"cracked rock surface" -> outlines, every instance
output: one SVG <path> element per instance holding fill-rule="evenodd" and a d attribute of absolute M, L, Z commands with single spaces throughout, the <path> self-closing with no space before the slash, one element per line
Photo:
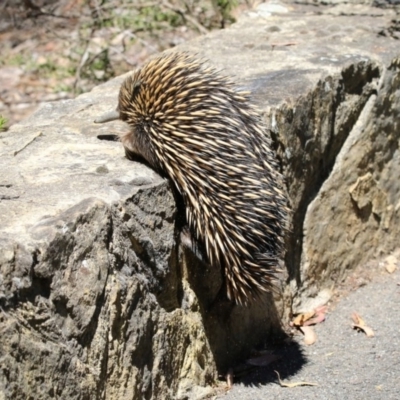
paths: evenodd
<path fill-rule="evenodd" d="M 311 304 L 310 298 L 315 298 L 314 305 L 327 300 L 327 290 L 344 276 L 345 271 L 381 254 L 385 254 L 398 246 L 400 214 L 400 191 L 398 178 L 400 174 L 400 126 L 400 54 L 398 38 L 392 34 L 398 24 L 399 11 L 387 4 L 385 9 L 363 4 L 345 4 L 341 3 L 334 6 L 264 4 L 234 25 L 228 32 L 224 31 L 192 41 L 188 50 L 196 50 L 214 62 L 228 74 L 236 76 L 236 81 L 252 90 L 255 100 L 268 122 L 285 175 L 292 208 L 291 232 L 288 236 L 286 257 L 293 311 L 296 312 Z"/>
<path fill-rule="evenodd" d="M 121 76 L 76 99 L 47 104 L 31 117 L 0 134 L 0 361 L 0 398 L 11 399 L 193 399 L 209 395 L 218 370 L 226 371 L 234 361 L 248 355 L 254 347 L 271 340 L 279 329 L 279 318 L 291 312 L 325 303 L 333 284 L 339 281 L 347 270 L 396 248 L 400 231 L 400 49 L 394 33 L 395 9 L 341 4 L 334 7 L 283 4 L 269 9 L 264 5 L 238 21 L 233 27 L 195 40 L 180 48 L 202 54 L 254 93 L 254 99 L 267 120 L 281 162 L 293 211 L 285 258 L 288 280 L 282 283 L 284 295 L 277 303 L 268 295 L 264 305 L 247 309 L 224 304 L 217 308 L 211 307 L 222 283 L 221 272 L 200 263 L 179 245 L 178 212 L 169 183 L 143 164 L 125 159 L 121 145 L 112 140 L 117 132 L 126 129 L 122 122 L 98 126 L 92 122 L 98 115 L 115 106 Z"/>

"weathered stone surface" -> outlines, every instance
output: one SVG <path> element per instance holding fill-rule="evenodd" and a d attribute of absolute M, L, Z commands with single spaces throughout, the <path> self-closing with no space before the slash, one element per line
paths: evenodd
<path fill-rule="evenodd" d="M 0 135 L 0 307 L 0 398 L 128 399 L 199 398 L 208 392 L 207 386 L 215 380 L 217 366 L 222 370 L 268 338 L 279 325 L 278 316 L 288 311 L 289 302 L 295 311 L 327 298 L 331 286 L 341 278 L 345 271 L 380 253 L 387 253 L 397 246 L 400 232 L 400 126 L 400 51 L 396 35 L 396 16 L 394 10 L 344 4 L 333 7 L 264 4 L 228 30 L 217 32 L 188 44 L 184 48 L 201 53 L 254 92 L 254 96 L 269 125 L 286 178 L 293 211 L 285 261 L 288 272 L 284 300 L 277 308 L 269 298 L 265 305 L 245 309 L 227 304 L 211 307 L 222 282 L 220 271 L 201 264 L 187 251 L 178 246 L 177 208 L 168 182 L 140 163 L 127 160 L 119 143 L 109 139 L 125 125 L 118 123 L 99 126 L 91 122 L 102 112 L 115 107 L 120 77 L 74 100 L 45 105 L 32 117 Z"/>
<path fill-rule="evenodd" d="M 286 178 L 293 212 L 285 262 L 289 273 L 290 288 L 287 292 L 294 312 L 310 305 L 310 298 L 315 298 L 316 303 L 326 301 L 328 288 L 341 279 L 345 271 L 371 258 L 390 251 L 398 245 L 400 209 L 398 176 L 400 176 L 399 155 L 399 60 L 400 52 L 397 37 L 398 15 L 394 9 L 375 8 L 365 4 L 342 4 L 332 7 L 265 4 L 232 27 L 228 34 L 222 31 L 206 38 L 200 38 L 187 45 L 187 49 L 199 51 L 253 91 L 255 100 L 264 113 L 276 144 Z"/>
<path fill-rule="evenodd" d="M 174 198 L 168 182 L 141 163 L 127 160 L 120 144 L 109 135 L 126 128 L 123 124 L 100 126 L 93 123 L 94 118 L 115 104 L 121 78 L 74 100 L 45 105 L 32 118 L 1 134 L 1 190 L 0 217 L 2 226 L 0 252 L 0 394 L 7 399 L 46 398 L 83 399 L 199 398 L 208 393 L 217 376 L 217 366 L 223 371 L 236 359 L 245 355 L 256 345 L 264 341 L 270 331 L 280 325 L 273 304 L 267 309 L 256 304 L 250 309 L 223 304 L 216 308 L 212 306 L 222 284 L 221 271 L 202 265 L 188 252 L 178 247 L 177 212 Z"/>

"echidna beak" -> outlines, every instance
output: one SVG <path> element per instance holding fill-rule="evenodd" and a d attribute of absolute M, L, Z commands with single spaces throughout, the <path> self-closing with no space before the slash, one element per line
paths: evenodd
<path fill-rule="evenodd" d="M 117 110 L 112 110 L 114 111 L 110 111 L 104 114 L 98 118 L 94 120 L 94 123 L 103 123 L 113 121 L 119 119 L 119 111 Z"/>

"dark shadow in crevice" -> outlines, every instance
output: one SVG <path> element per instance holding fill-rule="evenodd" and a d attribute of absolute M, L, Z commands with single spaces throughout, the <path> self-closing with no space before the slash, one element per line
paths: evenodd
<path fill-rule="evenodd" d="M 233 368 L 233 371 L 235 382 L 240 382 L 247 387 L 257 387 L 271 383 L 277 383 L 278 379 L 276 372 L 277 370 L 282 380 L 288 379 L 296 375 L 306 365 L 308 361 L 300 345 L 294 341 L 280 341 L 273 346 L 269 346 L 270 354 L 279 358 L 264 367 L 250 366 L 244 363 L 240 364 Z"/>
<path fill-rule="evenodd" d="M 96 136 L 99 140 L 112 141 L 119 141 L 119 139 L 118 135 L 112 134 L 100 134 Z"/>
<path fill-rule="evenodd" d="M 32 263 L 29 272 L 29 277 L 31 281 L 28 287 L 23 287 L 17 291 L 15 293 L 13 297 L 8 299 L 3 302 L 0 301 L 0 306 L 5 310 L 14 308 L 18 307 L 18 304 L 28 302 L 35 304 L 38 298 L 40 297 L 45 299 L 49 299 L 51 291 L 52 277 L 44 277 L 40 276 L 35 273 L 35 268 L 39 263 L 40 252 L 37 248 L 32 254 Z"/>
<path fill-rule="evenodd" d="M 288 375 L 293 375 L 301 369 L 306 361 L 299 348 L 294 344 L 289 347 L 284 344 L 287 336 L 282 328 L 279 314 L 275 306 L 272 294 L 267 294 L 261 299 L 246 307 L 237 305 L 227 298 L 224 278 L 221 270 L 201 261 L 189 248 L 183 248 L 181 255 L 183 264 L 187 270 L 188 282 L 191 288 L 195 293 L 200 305 L 200 310 L 207 340 L 219 373 L 225 375 L 229 369 L 240 370 L 243 362 L 252 356 L 254 350 L 270 349 L 279 354 L 291 351 L 292 362 L 286 369 Z"/>

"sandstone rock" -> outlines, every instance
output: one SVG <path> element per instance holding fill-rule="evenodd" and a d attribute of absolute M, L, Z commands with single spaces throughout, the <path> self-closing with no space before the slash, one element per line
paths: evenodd
<path fill-rule="evenodd" d="M 220 272 L 198 262 L 189 251 L 179 247 L 179 215 L 169 183 L 140 162 L 127 161 L 120 144 L 112 139 L 125 126 L 120 123 L 98 126 L 91 122 L 101 113 L 114 107 L 122 76 L 73 100 L 44 105 L 35 115 L 0 135 L 0 217 L 2 228 L 0 235 L 0 398 L 71 399 L 195 399 L 207 395 L 219 369 L 224 372 L 234 361 L 248 354 L 253 347 L 270 339 L 279 329 L 279 318 L 292 305 L 294 312 L 310 301 L 324 298 L 346 270 L 398 246 L 400 214 L 400 126 L 400 53 L 397 40 L 390 34 L 396 16 L 392 9 L 379 10 L 340 4 L 335 7 L 284 5 L 250 13 L 227 31 L 216 32 L 185 45 L 185 49 L 202 54 L 254 92 L 254 98 L 268 122 L 287 181 L 293 211 L 285 261 L 288 273 L 283 300 L 275 305 L 269 295 L 265 305 L 247 309 L 226 304 L 212 307 L 222 281 Z"/>
<path fill-rule="evenodd" d="M 255 100 L 264 113 L 276 144 L 286 178 L 293 212 L 285 262 L 290 277 L 287 291 L 293 312 L 301 310 L 305 302 L 324 293 L 350 269 L 380 254 L 389 252 L 398 245 L 400 209 L 399 204 L 400 190 L 397 178 L 400 174 L 399 159 L 399 55 L 398 40 L 393 35 L 398 19 L 396 11 L 363 5 L 339 4 L 334 7 L 298 6 L 286 5 L 287 12 L 282 11 L 265 18 L 265 5 L 259 14 L 254 12 L 234 25 L 227 33 L 223 31 L 191 42 L 186 48 L 200 52 L 253 91 Z M 368 206 L 359 210 L 352 196 Z"/>
<path fill-rule="evenodd" d="M 31 118 L 1 134 L 1 191 L 0 216 L 2 224 L 0 255 L 0 360 L 1 364 L 0 393 L 7 399 L 45 398 L 86 399 L 197 398 L 208 394 L 217 377 L 217 366 L 224 372 L 235 359 L 245 355 L 264 340 L 273 327 L 280 328 L 273 304 L 267 309 L 257 305 L 249 309 L 226 304 L 216 309 L 211 306 L 222 284 L 221 272 L 200 263 L 177 245 L 176 205 L 168 182 L 141 163 L 127 160 L 121 146 L 111 135 L 126 127 L 121 123 L 108 126 L 94 125 L 93 119 L 115 103 L 121 78 L 73 100 L 50 104 L 43 107 Z"/>

